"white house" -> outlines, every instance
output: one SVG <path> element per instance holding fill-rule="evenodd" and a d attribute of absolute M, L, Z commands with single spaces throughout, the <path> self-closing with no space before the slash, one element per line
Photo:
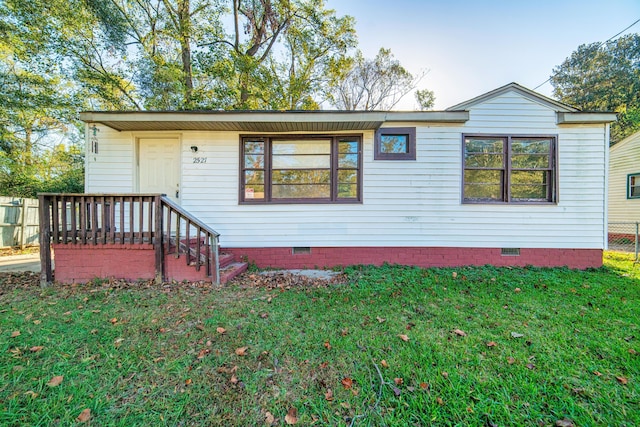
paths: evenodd
<path fill-rule="evenodd" d="M 613 113 L 583 112 L 512 83 L 443 111 L 409 112 L 385 111 L 208 111 L 186 112 L 87 112 L 80 114 L 87 127 L 86 193 L 163 193 L 219 233 L 222 250 L 262 267 L 325 267 L 338 265 L 395 263 L 425 266 L 492 265 L 568 266 L 577 268 L 600 267 L 607 238 L 606 196 L 609 123 L 616 119 Z"/>
<path fill-rule="evenodd" d="M 640 131 L 626 138 L 610 148 L 609 163 L 608 212 L 609 221 L 614 223 L 629 222 L 640 222 Z"/>

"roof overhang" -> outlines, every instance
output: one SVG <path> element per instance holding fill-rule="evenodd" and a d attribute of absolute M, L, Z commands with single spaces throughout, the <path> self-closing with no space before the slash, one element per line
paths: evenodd
<path fill-rule="evenodd" d="M 99 123 L 119 131 L 179 131 L 194 130 L 199 131 L 284 132 L 328 132 L 366 130 L 376 130 L 385 123 L 404 122 L 429 124 L 444 123 L 463 123 L 469 119 L 469 111 L 299 111 L 198 111 L 194 112 L 80 112 L 80 119 L 87 123 Z"/>
<path fill-rule="evenodd" d="M 609 123 L 617 121 L 617 116 L 615 113 L 605 112 L 557 112 L 557 124 L 588 124 Z"/>

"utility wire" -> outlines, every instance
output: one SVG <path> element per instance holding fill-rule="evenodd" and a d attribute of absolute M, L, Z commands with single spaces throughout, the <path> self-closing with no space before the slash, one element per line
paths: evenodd
<path fill-rule="evenodd" d="M 607 40 L 598 44 L 598 48 L 599 47 L 608 42 L 614 39 L 626 31 L 640 22 L 640 18 L 634 22 L 618 33 Z M 536 90 L 547 83 L 551 80 L 551 76 L 549 78 L 537 86 L 532 90 Z"/>

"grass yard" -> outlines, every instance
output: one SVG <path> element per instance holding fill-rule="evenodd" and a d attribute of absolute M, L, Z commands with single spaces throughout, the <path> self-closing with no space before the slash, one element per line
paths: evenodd
<path fill-rule="evenodd" d="M 193 426 L 309 425 L 398 426 L 521 426 L 640 426 L 640 268 L 625 255 L 606 253 L 606 267 L 590 271 L 526 268 L 493 268 L 423 269 L 395 266 L 346 268 L 347 284 L 323 286 L 228 286 L 127 284 L 103 281 L 83 286 L 55 286 L 44 289 L 30 283 L 28 276 L 0 275 L 0 425 Z"/>

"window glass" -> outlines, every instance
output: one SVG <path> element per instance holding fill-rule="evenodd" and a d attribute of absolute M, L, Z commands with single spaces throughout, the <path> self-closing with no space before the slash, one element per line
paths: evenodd
<path fill-rule="evenodd" d="M 401 128 L 381 128 L 376 131 L 374 143 L 374 160 L 416 160 L 416 127 L 403 127 Z"/>
<path fill-rule="evenodd" d="M 258 202 L 299 203 L 307 200 L 311 202 L 335 202 L 339 201 L 358 202 L 360 198 L 361 137 L 311 137 L 277 138 L 264 137 L 243 139 L 242 167 L 243 171 L 240 195 L 241 202 Z"/>
<path fill-rule="evenodd" d="M 555 170 L 553 157 L 555 137 L 516 137 L 464 136 L 464 151 L 463 200 L 469 202 L 555 202 L 554 190 Z"/>
<path fill-rule="evenodd" d="M 380 136 L 380 152 L 386 154 L 401 154 L 408 153 L 409 148 L 408 143 L 408 135 L 395 135 L 385 134 Z"/>
<path fill-rule="evenodd" d="M 629 175 L 628 182 L 628 198 L 640 198 L 640 174 L 632 174 L 634 175 Z"/>

